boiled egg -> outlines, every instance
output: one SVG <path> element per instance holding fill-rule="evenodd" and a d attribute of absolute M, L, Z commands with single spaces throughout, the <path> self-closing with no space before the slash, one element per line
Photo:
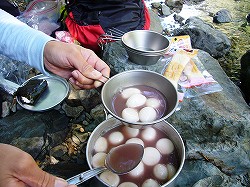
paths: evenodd
<path fill-rule="evenodd" d="M 155 108 L 161 107 L 160 106 L 161 103 L 159 99 L 152 97 L 153 98 L 149 98 L 146 100 L 146 104 L 144 105 Z"/>
<path fill-rule="evenodd" d="M 141 94 L 134 94 L 128 98 L 126 104 L 126 106 L 130 108 L 134 108 L 142 106 L 146 103 L 147 98 L 143 95 Z"/>
<path fill-rule="evenodd" d="M 153 147 L 147 147 L 145 148 L 144 149 L 144 154 L 142 160 L 142 161 L 145 165 L 152 166 L 156 165 L 160 160 L 161 156 L 160 152 L 155 148 Z"/>
<path fill-rule="evenodd" d="M 139 129 L 132 128 L 127 126 L 123 126 L 122 128 L 122 132 L 124 135 L 125 136 L 129 138 L 132 138 L 138 136 L 139 132 Z"/>
<path fill-rule="evenodd" d="M 136 109 L 132 108 L 125 108 L 124 110 L 123 108 L 122 114 L 122 118 L 127 121 L 130 122 L 135 122 L 139 121 L 139 115 Z"/>
<path fill-rule="evenodd" d="M 174 145 L 170 139 L 166 138 L 162 138 L 158 140 L 156 144 L 156 148 L 160 151 L 161 154 L 168 154 L 172 153 L 174 149 Z"/>
<path fill-rule="evenodd" d="M 104 172 L 100 174 L 100 179 L 109 185 L 109 186 L 114 187 L 118 186 L 118 185 L 120 182 L 120 177 L 116 174 L 110 171 L 104 171 Z"/>
<path fill-rule="evenodd" d="M 160 187 L 160 186 L 156 180 L 152 179 L 148 179 L 144 181 L 142 185 L 142 187 Z"/>
<path fill-rule="evenodd" d="M 144 142 L 139 138 L 131 138 L 127 140 L 126 143 L 126 144 L 129 143 L 136 143 L 142 145 L 144 148 Z"/>
<path fill-rule="evenodd" d="M 154 166 L 153 171 L 155 177 L 160 180 L 166 180 L 168 177 L 168 170 L 166 166 L 167 165 L 162 164 L 158 164 Z"/>
<path fill-rule="evenodd" d="M 100 153 L 97 153 L 93 156 L 92 161 L 92 166 L 95 168 L 104 166 L 105 161 L 107 154 L 102 152 L 98 152 Z"/>
<path fill-rule="evenodd" d="M 131 96 L 135 94 L 140 94 L 141 92 L 139 89 L 135 88 L 130 87 L 132 88 L 127 88 L 122 91 L 121 94 L 122 98 L 127 99 Z"/>
<path fill-rule="evenodd" d="M 146 128 L 142 130 L 141 134 L 142 138 L 142 140 L 147 141 L 151 141 L 155 139 L 156 137 L 156 130 L 152 127 L 146 127 Z"/>
<path fill-rule="evenodd" d="M 116 132 L 112 132 L 108 137 L 109 142 L 114 145 L 118 145 L 122 143 L 124 141 L 124 137 L 122 133 L 118 131 L 114 131 Z"/>
<path fill-rule="evenodd" d="M 106 138 L 102 137 L 99 137 L 96 141 L 94 146 L 94 150 L 97 152 L 106 152 L 108 147 L 108 143 Z"/>
<path fill-rule="evenodd" d="M 157 113 L 155 109 L 151 107 L 146 107 L 142 108 L 139 112 L 139 118 L 141 122 L 151 122 L 155 120 L 157 116 Z"/>

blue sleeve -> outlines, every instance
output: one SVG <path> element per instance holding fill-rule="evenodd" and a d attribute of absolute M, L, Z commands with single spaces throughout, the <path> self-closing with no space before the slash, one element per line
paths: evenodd
<path fill-rule="evenodd" d="M 35 68 L 44 74 L 48 74 L 44 67 L 43 60 L 43 54 L 45 45 L 48 41 L 55 40 L 55 39 L 51 37 L 40 31 L 34 29 L 30 27 L 16 18 L 4 11 L 4 10 L 0 9 L 0 53 L 13 59 L 19 61 L 24 62 Z"/>

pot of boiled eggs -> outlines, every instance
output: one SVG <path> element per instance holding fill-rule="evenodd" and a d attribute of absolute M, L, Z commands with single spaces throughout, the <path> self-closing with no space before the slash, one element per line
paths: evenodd
<path fill-rule="evenodd" d="M 101 98 L 105 109 L 112 117 L 107 119 L 96 127 L 88 140 L 86 154 L 88 164 L 91 169 L 104 166 L 106 157 L 111 149 L 120 145 L 130 143 L 134 143 L 141 144 L 144 149 L 143 157 L 139 164 L 131 171 L 122 175 L 118 175 L 108 170 L 105 171 L 96 177 L 106 186 L 131 187 L 145 187 L 172 186 L 176 178 L 180 172 L 183 166 L 185 158 L 185 148 L 181 137 L 172 125 L 165 121 L 175 110 L 178 104 L 178 100 L 176 88 L 170 81 L 160 74 L 145 70 L 132 70 L 130 71 L 125 71 L 114 76 L 107 81 L 104 85 L 101 92 Z M 134 154 L 132 151 L 123 154 Z"/>
<path fill-rule="evenodd" d="M 142 144 L 144 150 L 142 159 L 136 167 L 128 173 L 121 175 L 119 175 L 111 171 L 107 170 L 95 177 L 105 186 L 118 187 L 164 187 L 168 186 L 169 187 L 174 186 L 177 177 L 181 171 L 184 164 L 185 156 L 185 149 L 183 141 L 181 137 L 174 127 L 165 121 L 159 122 L 152 126 L 148 126 L 139 129 L 130 127 L 119 120 L 112 117 L 99 124 L 91 134 L 87 143 L 86 154 L 87 162 L 90 168 L 91 169 L 105 166 L 105 160 L 107 155 L 111 149 L 120 145 L 132 143 Z M 128 154 L 136 154 L 132 151 L 128 151 L 119 156 L 121 157 Z"/>
<path fill-rule="evenodd" d="M 145 70 L 132 70 L 128 71 L 125 71 L 114 76 L 109 79 L 104 85 L 101 92 L 101 96 L 102 102 L 108 114 L 112 115 L 113 117 L 134 128 L 144 128 L 142 127 L 153 125 L 166 119 L 172 114 L 174 113 L 178 105 L 178 98 L 177 91 L 174 85 L 166 78 L 160 74 L 151 71 Z"/>

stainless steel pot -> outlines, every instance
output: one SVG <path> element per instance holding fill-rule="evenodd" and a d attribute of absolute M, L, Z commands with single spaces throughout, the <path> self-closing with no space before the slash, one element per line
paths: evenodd
<path fill-rule="evenodd" d="M 101 92 L 101 96 L 102 102 L 105 108 L 109 114 L 118 119 L 126 124 L 131 126 L 134 128 L 141 128 L 144 126 L 153 125 L 166 119 L 172 114 L 173 114 L 177 107 L 178 103 L 178 98 L 177 91 L 174 85 L 170 81 L 160 74 L 151 71 L 145 70 L 132 70 L 130 71 L 125 71 L 114 76 L 107 81 L 104 85 Z M 116 114 L 113 108 L 112 104 L 114 96 L 119 91 L 126 87 L 134 86 L 137 85 L 144 85 L 152 87 L 159 91 L 165 96 L 167 104 L 167 109 L 164 114 L 163 117 L 152 122 L 146 122 L 148 123 L 140 122 L 132 123 L 125 120 L 121 117 Z"/>
<path fill-rule="evenodd" d="M 176 170 L 176 172 L 174 176 L 166 183 L 161 187 L 169 187 L 174 186 L 174 182 L 178 176 L 182 169 L 184 164 L 185 158 L 185 147 L 182 139 L 180 135 L 174 127 L 167 122 L 166 121 L 162 121 L 158 123 L 153 126 L 165 133 L 168 138 L 173 142 L 177 151 L 179 158 L 179 166 Z M 93 151 L 96 140 L 101 136 L 102 136 L 107 132 L 112 129 L 123 124 L 122 122 L 114 118 L 111 118 L 104 121 L 96 127 L 94 131 L 92 133 L 88 141 L 86 151 L 86 156 L 88 164 L 91 169 L 93 168 L 91 164 L 92 163 L 93 155 Z M 102 183 L 107 186 L 109 185 L 105 183 L 105 182 L 101 180 L 99 176 L 97 176 L 97 179 Z"/>

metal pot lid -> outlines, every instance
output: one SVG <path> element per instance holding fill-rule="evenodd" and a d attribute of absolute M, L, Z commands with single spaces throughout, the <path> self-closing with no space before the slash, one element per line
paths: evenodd
<path fill-rule="evenodd" d="M 69 83 L 64 79 L 60 77 L 56 76 L 48 76 L 41 74 L 36 76 L 35 76 L 30 79 L 29 79 L 23 83 L 23 85 L 27 82 L 32 79 L 43 79 L 47 81 L 48 85 L 47 89 L 45 91 L 41 96 L 35 105 L 30 105 L 22 103 L 19 97 L 17 97 L 17 102 L 24 108 L 28 110 L 35 111 L 44 111 L 52 108 L 56 106 L 62 102 L 68 95 L 69 93 Z"/>

